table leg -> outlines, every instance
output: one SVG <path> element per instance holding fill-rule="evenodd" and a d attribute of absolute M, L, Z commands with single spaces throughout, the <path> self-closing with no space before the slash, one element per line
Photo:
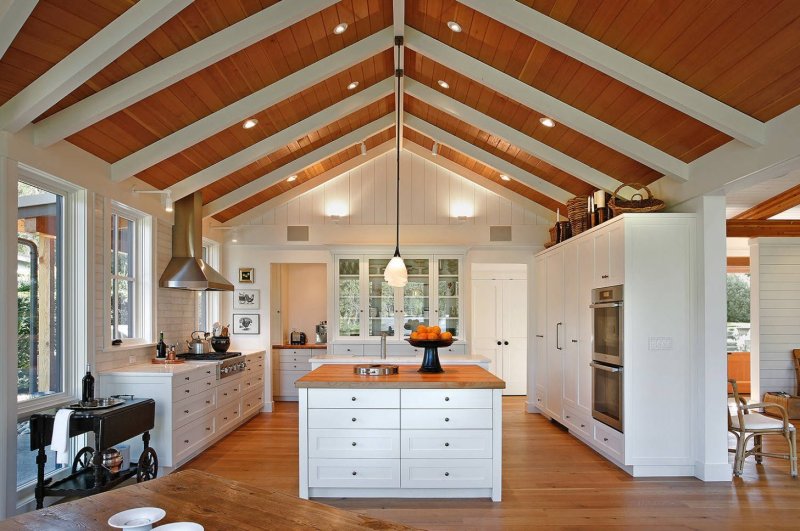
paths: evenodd
<path fill-rule="evenodd" d="M 37 481 L 35 489 L 36 509 L 40 509 L 43 508 L 44 491 L 44 474 L 47 458 L 43 444 L 39 444 L 36 460 L 37 466 Z"/>
<path fill-rule="evenodd" d="M 95 451 L 92 460 L 94 479 L 94 489 L 100 489 L 103 485 L 103 471 L 102 462 L 103 458 L 102 456 L 103 450 L 100 445 L 101 443 L 99 433 L 95 433 Z"/>

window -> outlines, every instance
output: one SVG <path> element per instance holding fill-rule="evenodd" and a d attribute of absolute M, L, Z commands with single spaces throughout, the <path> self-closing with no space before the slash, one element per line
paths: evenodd
<path fill-rule="evenodd" d="M 136 315 L 137 305 L 136 258 L 135 254 L 136 244 L 136 222 L 117 213 L 111 213 L 111 280 L 110 284 L 111 308 L 110 322 L 112 339 L 125 339 L 137 337 L 137 328 Z"/>
<path fill-rule="evenodd" d="M 750 352 L 750 275 L 741 273 L 727 273 L 727 352 Z"/>
<path fill-rule="evenodd" d="M 219 299 L 219 294 L 215 292 L 203 291 L 197 292 L 197 305 L 196 312 L 197 318 L 196 329 L 211 332 L 213 323 L 219 320 L 219 313 L 218 309 Z M 218 269 L 219 265 L 219 245 L 210 240 L 204 239 L 202 249 L 202 259 L 213 268 Z"/>

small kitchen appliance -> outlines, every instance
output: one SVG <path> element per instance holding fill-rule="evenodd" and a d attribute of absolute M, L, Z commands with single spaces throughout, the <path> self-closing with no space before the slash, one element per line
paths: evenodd
<path fill-rule="evenodd" d="M 306 335 L 304 332 L 292 331 L 290 335 L 290 344 L 295 345 L 305 345 L 307 341 Z"/>
<path fill-rule="evenodd" d="M 327 344 L 327 321 L 321 321 L 316 327 L 316 344 Z"/>

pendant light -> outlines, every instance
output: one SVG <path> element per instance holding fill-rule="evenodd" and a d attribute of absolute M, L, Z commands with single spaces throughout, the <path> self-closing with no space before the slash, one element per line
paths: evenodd
<path fill-rule="evenodd" d="M 400 126 L 400 117 L 401 79 L 403 74 L 403 70 L 399 68 L 396 70 L 397 84 L 397 94 L 396 111 L 397 115 L 396 124 L 396 246 L 393 258 L 390 261 L 385 270 L 384 277 L 385 281 L 392 287 L 405 287 L 408 281 L 408 275 L 407 270 L 399 250 L 399 205 L 400 183 L 400 137 L 401 133 Z M 397 48 L 397 64 L 400 65 L 400 56 L 402 41 L 402 37 L 395 37 L 395 44 Z"/>

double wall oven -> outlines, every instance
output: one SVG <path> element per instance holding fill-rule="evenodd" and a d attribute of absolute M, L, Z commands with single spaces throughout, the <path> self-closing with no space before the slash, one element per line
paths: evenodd
<path fill-rule="evenodd" d="M 592 417 L 621 432 L 623 431 L 623 390 L 624 374 L 623 285 L 593 289 L 592 294 L 593 346 L 592 351 Z"/>

